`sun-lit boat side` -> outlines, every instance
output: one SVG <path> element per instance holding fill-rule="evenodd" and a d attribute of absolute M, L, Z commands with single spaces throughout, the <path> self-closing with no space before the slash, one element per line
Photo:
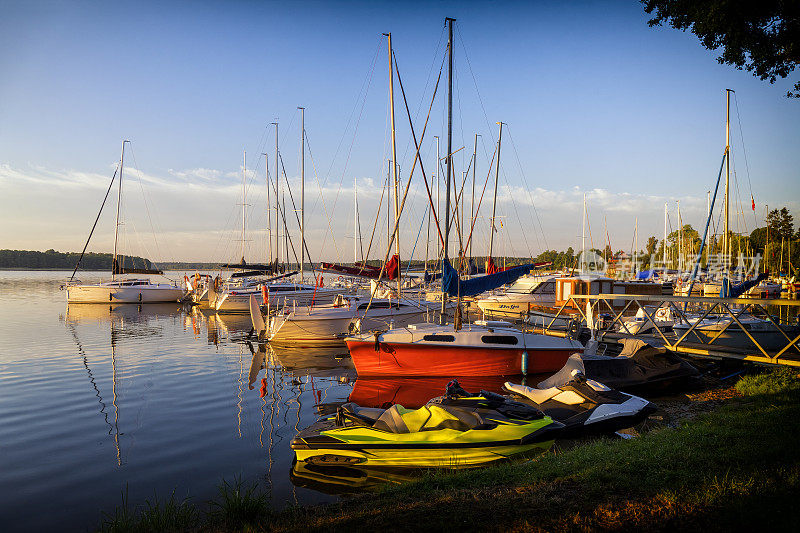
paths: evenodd
<path fill-rule="evenodd" d="M 509 323 L 477 321 L 455 331 L 453 327 L 433 324 L 414 324 L 404 328 L 398 328 L 382 333 L 367 333 L 346 337 L 345 341 L 350 351 L 353 363 L 359 376 L 489 376 L 532 374 L 556 371 L 561 368 L 570 355 L 583 350 L 583 345 L 572 339 L 542 335 L 516 330 Z"/>
<path fill-rule="evenodd" d="M 525 318 L 532 308 L 542 306 L 552 307 L 555 303 L 555 288 L 557 275 L 528 275 L 520 278 L 512 285 L 504 291 L 493 294 L 477 300 L 476 304 L 486 318 L 502 318 L 521 319 Z"/>
<path fill-rule="evenodd" d="M 73 284 L 66 287 L 68 303 L 153 303 L 176 302 L 183 297 L 184 291 L 175 285 L 167 283 L 155 283 L 147 279 L 117 279 L 117 280 L 95 284 Z"/>
<path fill-rule="evenodd" d="M 267 338 L 270 343 L 303 344 L 330 343 L 342 343 L 345 336 L 356 330 L 365 331 L 405 326 L 413 322 L 423 320 L 426 314 L 436 313 L 438 305 L 428 302 L 419 302 L 407 299 L 373 299 L 372 301 L 341 297 L 332 304 L 317 306 L 291 307 L 279 312 L 270 318 Z"/>
<path fill-rule="evenodd" d="M 163 275 L 162 271 L 149 268 L 130 268 L 124 266 L 124 256 L 118 252 L 120 217 L 120 204 L 122 200 L 122 185 L 124 165 L 125 145 L 128 141 L 123 141 L 120 160 L 110 184 L 106 196 L 107 197 L 118 173 L 118 185 L 117 210 L 111 273 L 112 279 L 106 282 L 96 283 L 83 283 L 75 278 L 76 273 L 94 231 L 93 227 L 71 277 L 63 287 L 66 291 L 68 303 L 153 303 L 176 302 L 183 298 L 187 292 L 173 283 L 155 283 L 149 279 L 117 277 L 127 274 Z M 95 226 L 105 204 L 105 199 L 95 222 Z"/>

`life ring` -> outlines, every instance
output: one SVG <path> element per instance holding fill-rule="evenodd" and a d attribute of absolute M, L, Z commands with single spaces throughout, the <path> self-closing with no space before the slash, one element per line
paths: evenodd
<path fill-rule="evenodd" d="M 339 277 L 338 275 L 337 281 L 341 281 L 340 282 L 344 281 L 344 277 L 340 275 Z"/>

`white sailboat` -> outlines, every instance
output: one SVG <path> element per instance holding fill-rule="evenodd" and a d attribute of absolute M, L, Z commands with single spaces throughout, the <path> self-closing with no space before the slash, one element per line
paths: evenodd
<path fill-rule="evenodd" d="M 299 273 L 295 272 L 269 278 L 267 274 L 273 272 L 273 265 L 248 265 L 244 260 L 246 236 L 246 175 L 243 170 L 242 195 L 242 212 L 241 263 L 237 265 L 222 265 L 229 268 L 236 268 L 240 272 L 234 273 L 225 283 L 210 286 L 208 292 L 209 307 L 220 313 L 249 313 L 251 296 L 262 297 L 263 303 L 273 309 L 278 306 L 307 306 L 313 304 L 331 304 L 340 291 L 336 288 L 326 288 L 318 284 L 304 283 L 302 277 L 305 264 L 304 219 L 304 173 L 303 160 L 301 156 L 301 207 L 300 212 L 301 254 L 299 274 L 300 282 L 277 281 Z M 301 155 L 305 152 L 304 108 L 299 108 L 301 112 L 301 132 L 302 142 Z"/>
<path fill-rule="evenodd" d="M 75 279 L 75 274 L 80 263 L 80 258 L 70 279 L 65 286 L 68 303 L 151 303 L 176 302 L 183 298 L 185 291 L 173 283 L 155 283 L 147 278 L 127 278 L 117 277 L 126 274 L 133 274 L 162 275 L 163 271 L 150 269 L 128 268 L 124 267 L 122 254 L 118 254 L 118 243 L 120 220 L 120 206 L 122 194 L 122 187 L 125 144 L 131 141 L 124 140 L 122 147 L 122 151 L 118 168 L 119 178 L 115 233 L 114 240 L 114 250 L 112 262 L 112 279 L 106 282 L 98 283 L 83 283 Z M 94 230 L 93 226 L 83 252 L 85 251 Z M 109 192 L 114 179 L 112 176 L 112 182 L 109 186 Z"/>

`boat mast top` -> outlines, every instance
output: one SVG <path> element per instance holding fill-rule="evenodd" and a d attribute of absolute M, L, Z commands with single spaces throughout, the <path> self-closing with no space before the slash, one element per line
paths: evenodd
<path fill-rule="evenodd" d="M 723 251 L 725 264 L 724 271 L 724 276 L 727 276 L 727 272 L 729 267 L 730 242 L 729 233 L 729 193 L 730 171 L 730 94 L 735 91 L 726 88 L 726 147 L 725 151 L 726 169 L 725 195 L 724 210 L 724 240 Z"/>
<path fill-rule="evenodd" d="M 114 250 L 112 260 L 112 278 L 113 280 L 119 268 L 117 263 L 118 237 L 118 233 L 120 222 L 120 212 L 123 175 L 124 159 L 124 152 L 125 144 L 131 142 L 128 140 L 123 140 L 121 152 L 119 172 L 118 197 L 116 216 L 114 242 Z"/>
<path fill-rule="evenodd" d="M 242 218 L 241 241 L 241 263 L 245 264 L 245 246 L 246 224 L 246 151 L 243 151 L 243 163 L 242 186 Z"/>
<path fill-rule="evenodd" d="M 280 240 L 279 242 L 280 230 L 279 211 L 280 207 L 279 188 L 280 177 L 279 179 L 279 166 L 278 143 L 278 123 L 276 122 L 271 123 L 275 126 L 275 184 L 274 188 L 275 196 L 275 260 L 276 266 L 279 261 L 280 249 Z"/>
<path fill-rule="evenodd" d="M 586 251 L 585 240 L 586 216 L 586 195 L 584 192 L 583 197 L 583 202 L 582 225 L 582 244 L 581 251 L 580 270 L 582 274 L 585 270 L 584 266 L 586 258 L 585 255 Z"/>
<path fill-rule="evenodd" d="M 300 224 L 301 240 L 300 245 L 301 251 L 300 274 L 300 278 L 302 283 L 304 272 L 305 252 L 304 229 L 304 143 L 305 139 L 304 122 L 304 107 L 297 107 L 301 112 L 301 174 L 301 205 Z"/>
<path fill-rule="evenodd" d="M 454 18 L 447 17 L 445 21 L 448 27 L 448 94 L 447 137 L 447 150 L 445 192 L 445 231 L 444 238 L 443 263 L 448 260 L 448 247 L 450 208 L 450 187 L 452 167 L 452 103 L 453 81 L 453 26 Z M 441 314 L 440 319 L 443 326 L 445 322 L 445 316 L 447 297 L 443 286 L 442 289 L 442 295 Z"/>
<path fill-rule="evenodd" d="M 261 153 L 265 158 L 265 169 L 266 191 L 266 251 L 266 263 L 270 264 L 272 260 L 272 237 L 270 211 L 270 187 L 268 159 L 268 153 Z"/>
<path fill-rule="evenodd" d="M 473 174 L 472 178 L 471 213 L 470 224 L 470 228 L 472 228 L 474 223 L 475 215 L 475 207 L 474 203 L 475 197 L 475 192 L 476 170 L 477 162 L 476 158 L 477 152 L 477 146 L 478 138 L 480 135 L 476 133 L 474 140 L 474 145 L 472 167 Z M 472 240 L 469 236 L 469 258 L 472 262 Z"/>
<path fill-rule="evenodd" d="M 500 126 L 497 149 L 497 156 L 494 191 L 492 215 L 490 222 L 490 237 L 489 256 L 489 260 L 493 262 L 493 239 L 495 230 L 496 203 L 499 178 L 500 151 L 502 140 L 502 128 L 504 124 L 503 122 L 496 122 Z"/>
<path fill-rule="evenodd" d="M 393 66 L 393 55 L 391 33 L 385 33 L 388 41 L 389 69 L 389 94 L 390 116 L 391 138 L 391 151 L 392 157 L 391 172 L 393 183 L 394 192 L 395 222 L 396 231 L 394 236 L 396 253 L 398 257 L 397 290 L 398 300 L 401 296 L 401 274 L 402 270 L 399 264 L 400 255 L 399 228 L 398 220 L 399 216 L 399 185 L 397 171 L 396 146 L 395 114 L 393 84 L 394 71 Z"/>

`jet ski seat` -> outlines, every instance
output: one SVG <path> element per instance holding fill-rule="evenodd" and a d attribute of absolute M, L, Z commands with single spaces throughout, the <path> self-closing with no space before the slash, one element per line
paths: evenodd
<path fill-rule="evenodd" d="M 428 404 L 416 410 L 407 409 L 400 405 L 394 405 L 387 409 L 365 408 L 353 403 L 341 405 L 337 411 L 337 425 L 344 426 L 346 421 L 384 431 L 397 434 L 450 429 L 461 431 L 466 431 L 470 429 L 491 429 L 497 425 L 493 423 L 488 423 L 478 414 L 472 411 L 453 406 L 434 404 Z"/>

